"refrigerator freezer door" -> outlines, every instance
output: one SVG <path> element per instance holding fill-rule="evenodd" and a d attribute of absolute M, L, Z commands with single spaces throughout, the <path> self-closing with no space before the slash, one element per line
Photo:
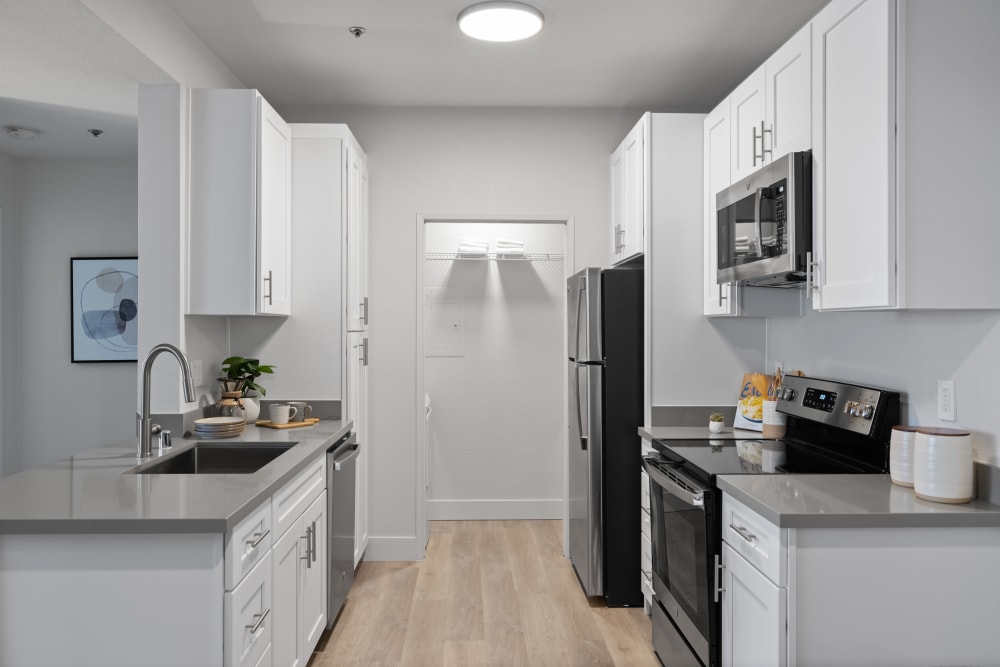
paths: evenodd
<path fill-rule="evenodd" d="M 604 595 L 602 511 L 602 459 L 603 455 L 601 398 L 603 366 L 598 365 L 578 364 L 570 362 L 569 367 L 569 430 L 568 449 L 569 487 L 568 491 L 569 541 L 570 557 L 585 593 L 589 596 Z"/>
<path fill-rule="evenodd" d="M 600 296 L 601 268 L 587 268 L 568 279 L 567 295 L 568 321 L 568 348 L 569 358 L 574 361 L 589 363 L 599 363 L 603 361 L 603 348 L 601 342 L 601 300 Z"/>

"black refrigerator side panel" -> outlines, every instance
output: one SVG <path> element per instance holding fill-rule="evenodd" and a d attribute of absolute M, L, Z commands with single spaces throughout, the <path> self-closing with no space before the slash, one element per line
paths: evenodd
<path fill-rule="evenodd" d="M 604 473 L 603 482 L 605 546 L 605 595 L 608 606 L 643 606 L 640 578 L 641 567 L 640 522 L 641 444 L 637 429 L 642 425 L 643 405 L 643 268 L 639 265 L 605 270 L 602 274 L 604 353 Z"/>

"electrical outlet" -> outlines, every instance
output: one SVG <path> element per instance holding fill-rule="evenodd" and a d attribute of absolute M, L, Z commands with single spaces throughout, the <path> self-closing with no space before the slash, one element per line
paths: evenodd
<path fill-rule="evenodd" d="M 938 419 L 946 421 L 956 421 L 956 408 L 955 385 L 954 381 L 950 380 L 941 380 L 937 382 L 937 413 Z"/>
<path fill-rule="evenodd" d="M 776 363 L 775 361 L 775 366 L 776 372 L 781 372 L 783 369 L 782 362 L 778 361 Z"/>
<path fill-rule="evenodd" d="M 203 384 L 203 365 L 202 360 L 191 360 L 190 365 L 192 376 L 192 383 L 194 387 L 201 387 Z"/>

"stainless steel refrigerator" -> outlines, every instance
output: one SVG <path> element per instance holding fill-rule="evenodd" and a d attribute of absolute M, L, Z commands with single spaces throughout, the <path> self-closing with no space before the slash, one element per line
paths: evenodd
<path fill-rule="evenodd" d="M 569 548 L 572 564 L 587 596 L 604 596 L 609 606 L 640 606 L 643 600 L 640 582 L 640 523 L 637 518 L 640 494 L 641 449 L 638 431 L 642 419 L 643 309 L 643 267 L 641 261 L 612 269 L 588 268 L 569 278 L 567 287 L 569 372 L 569 429 L 568 434 L 569 480 L 568 488 Z"/>

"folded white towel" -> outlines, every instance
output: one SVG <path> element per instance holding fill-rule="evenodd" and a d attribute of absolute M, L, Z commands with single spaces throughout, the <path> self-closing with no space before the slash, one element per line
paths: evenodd
<path fill-rule="evenodd" d="M 498 247 L 496 253 L 499 255 L 524 255 L 525 253 L 524 248 L 514 248 L 510 247 L 506 248 L 502 247 Z"/>
<path fill-rule="evenodd" d="M 734 242 L 737 244 L 745 243 L 749 243 L 751 237 L 747 236 L 739 236 L 734 239 Z"/>
<path fill-rule="evenodd" d="M 474 254 L 483 255 L 488 254 L 486 250 L 479 248 L 473 248 L 461 246 L 457 249 L 459 254 Z"/>
<path fill-rule="evenodd" d="M 465 237 L 461 237 L 459 243 L 461 245 L 474 246 L 487 248 L 489 244 L 488 240 L 478 239 Z"/>
<path fill-rule="evenodd" d="M 509 239 L 499 238 L 497 241 L 497 247 L 501 247 L 522 248 L 525 246 L 523 241 Z"/>

